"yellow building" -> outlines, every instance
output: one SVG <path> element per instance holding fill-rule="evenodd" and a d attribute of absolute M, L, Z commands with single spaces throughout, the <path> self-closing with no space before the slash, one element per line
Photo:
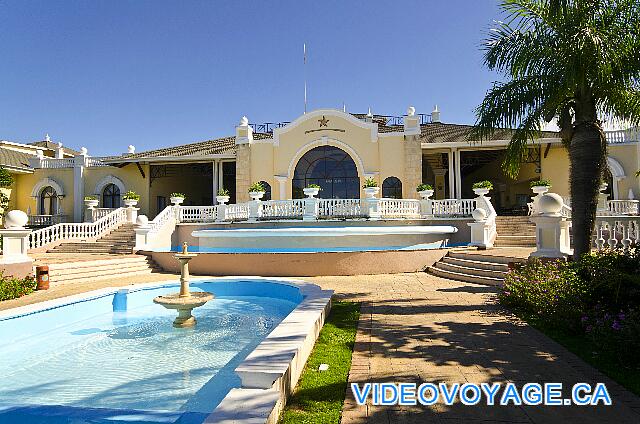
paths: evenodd
<path fill-rule="evenodd" d="M 361 198 L 364 181 L 370 178 L 379 183 L 382 197 L 417 198 L 416 186 L 421 183 L 431 184 L 435 191 L 434 199 L 474 197 L 471 187 L 474 182 L 487 179 L 494 183 L 492 200 L 499 214 L 526 214 L 531 195 L 529 182 L 540 179 L 550 180 L 556 193 L 569 197 L 569 162 L 567 153 L 556 133 L 546 132 L 530 146 L 529 153 L 516 180 L 506 177 L 500 167 L 511 133 L 507 130 L 496 132 L 493 139 L 480 143 L 468 140 L 471 126 L 443 123 L 437 108 L 430 114 L 418 114 L 410 107 L 406 115 L 397 117 L 345 113 L 338 110 L 322 109 L 307 113 L 288 123 L 253 125 L 244 116 L 236 127 L 234 136 L 137 153 L 132 145 L 127 153 L 106 157 L 91 157 L 84 148 L 77 152 L 47 141 L 28 144 L 0 141 L 0 164 L 15 175 L 15 182 L 10 191 L 10 209 L 20 209 L 29 213 L 32 225 L 45 225 L 62 221 L 83 221 L 84 196 L 96 195 L 101 209 L 120 207 L 123 193 L 131 190 L 140 195 L 139 212 L 153 217 L 165 208 L 172 192 L 186 194 L 185 205 L 215 205 L 218 189 L 229 190 L 232 203 L 249 201 L 248 189 L 252 182 L 262 182 L 267 192 L 263 200 L 303 198 L 302 189 L 310 184 L 320 185 L 320 198 Z M 609 185 L 610 199 L 633 199 L 640 194 L 640 187 L 634 173 L 640 166 L 637 132 L 620 131 L 608 134 L 609 144 L 608 161 L 610 172 Z"/>

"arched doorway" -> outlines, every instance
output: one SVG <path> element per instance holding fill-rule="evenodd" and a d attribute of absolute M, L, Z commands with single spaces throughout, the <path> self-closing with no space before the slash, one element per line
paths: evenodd
<path fill-rule="evenodd" d="M 360 198 L 360 181 L 355 162 L 346 152 L 334 146 L 325 145 L 311 149 L 302 156 L 296 165 L 292 181 L 292 188 L 293 198 L 304 198 L 303 189 L 311 184 L 315 184 L 321 187 L 318 197 L 323 198 Z"/>
<path fill-rule="evenodd" d="M 402 184 L 401 180 L 396 177 L 392 176 L 387 178 L 383 181 L 382 188 L 382 197 L 387 198 L 391 198 L 402 199 Z"/>
<path fill-rule="evenodd" d="M 105 186 L 102 193 L 102 208 L 119 208 L 121 204 L 121 194 L 120 189 L 116 184 L 110 183 Z"/>
<path fill-rule="evenodd" d="M 39 203 L 38 201 L 39 213 L 41 215 L 56 215 L 58 212 L 58 196 L 56 191 L 52 186 L 48 186 L 43 188 L 39 195 Z"/>
<path fill-rule="evenodd" d="M 265 193 L 261 200 L 265 201 L 272 200 L 272 190 L 270 184 L 265 181 L 260 181 L 260 184 L 263 186 Z"/>

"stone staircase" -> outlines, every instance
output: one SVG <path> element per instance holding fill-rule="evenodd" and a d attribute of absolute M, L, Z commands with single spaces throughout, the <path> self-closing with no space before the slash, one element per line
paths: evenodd
<path fill-rule="evenodd" d="M 47 251 L 50 253 L 68 253 L 79 254 L 83 253 L 98 254 L 132 254 L 135 243 L 135 239 L 134 224 L 126 223 L 94 242 L 69 242 L 63 243 Z"/>
<path fill-rule="evenodd" d="M 497 236 L 493 247 L 536 247 L 536 225 L 529 221 L 529 216 L 498 216 L 496 219 L 496 226 Z"/>
<path fill-rule="evenodd" d="M 428 272 L 439 277 L 455 280 L 488 285 L 502 285 L 510 263 L 524 261 L 520 258 L 504 256 L 497 256 L 460 251 L 451 251 L 433 266 L 428 268 Z"/>
<path fill-rule="evenodd" d="M 49 265 L 49 271 L 50 285 L 55 286 L 65 284 L 108 279 L 121 279 L 126 277 L 150 274 L 156 272 L 162 272 L 162 270 L 151 258 L 143 255 L 119 255 L 115 256 L 103 255 L 84 255 L 74 261 L 70 261 L 55 255 L 48 257 L 46 255 L 37 260 L 35 265 Z"/>

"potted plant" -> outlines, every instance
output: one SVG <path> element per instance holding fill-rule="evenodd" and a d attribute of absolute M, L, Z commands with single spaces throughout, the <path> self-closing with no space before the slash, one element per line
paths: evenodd
<path fill-rule="evenodd" d="M 313 198 L 318 195 L 318 194 L 321 189 L 320 185 L 314 184 L 309 184 L 308 186 L 303 189 L 304 194 L 309 198 Z"/>
<path fill-rule="evenodd" d="M 122 196 L 125 205 L 128 207 L 135 207 L 140 199 L 139 195 L 133 191 L 129 190 Z"/>
<path fill-rule="evenodd" d="M 429 184 L 421 183 L 423 184 L 418 185 L 417 190 L 418 194 L 420 195 L 422 199 L 426 200 L 431 197 L 434 193 L 433 187 Z"/>
<path fill-rule="evenodd" d="M 364 191 L 367 198 L 374 198 L 377 193 L 378 193 L 380 189 L 378 185 L 377 181 L 372 178 L 367 178 L 363 186 Z"/>
<path fill-rule="evenodd" d="M 493 189 L 493 185 L 490 181 L 486 180 L 482 180 L 484 181 L 477 182 L 473 184 L 472 188 L 475 194 L 479 196 L 484 196 L 489 193 L 489 191 Z"/>
<path fill-rule="evenodd" d="M 183 193 L 182 193 L 175 192 L 170 194 L 170 202 L 175 206 L 177 206 L 183 203 L 186 197 Z"/>
<path fill-rule="evenodd" d="M 533 181 L 530 183 L 530 187 L 535 194 L 540 195 L 547 193 L 551 187 L 551 185 L 550 181 L 541 179 L 539 180 Z"/>
<path fill-rule="evenodd" d="M 219 204 L 226 204 L 230 199 L 230 193 L 228 189 L 220 188 L 217 193 L 216 200 Z"/>
<path fill-rule="evenodd" d="M 98 196 L 94 195 L 89 195 L 84 197 L 84 202 L 87 207 L 87 208 L 92 209 L 98 206 L 99 202 Z"/>
<path fill-rule="evenodd" d="M 263 197 L 265 193 L 265 189 L 261 182 L 255 182 L 249 187 L 248 191 L 251 198 L 255 201 L 257 201 Z"/>

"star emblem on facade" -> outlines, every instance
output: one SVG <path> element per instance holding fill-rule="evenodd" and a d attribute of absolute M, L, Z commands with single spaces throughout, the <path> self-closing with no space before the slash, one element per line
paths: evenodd
<path fill-rule="evenodd" d="M 320 128 L 321 127 L 327 127 L 329 120 L 323 115 L 321 119 L 318 120 Z"/>

